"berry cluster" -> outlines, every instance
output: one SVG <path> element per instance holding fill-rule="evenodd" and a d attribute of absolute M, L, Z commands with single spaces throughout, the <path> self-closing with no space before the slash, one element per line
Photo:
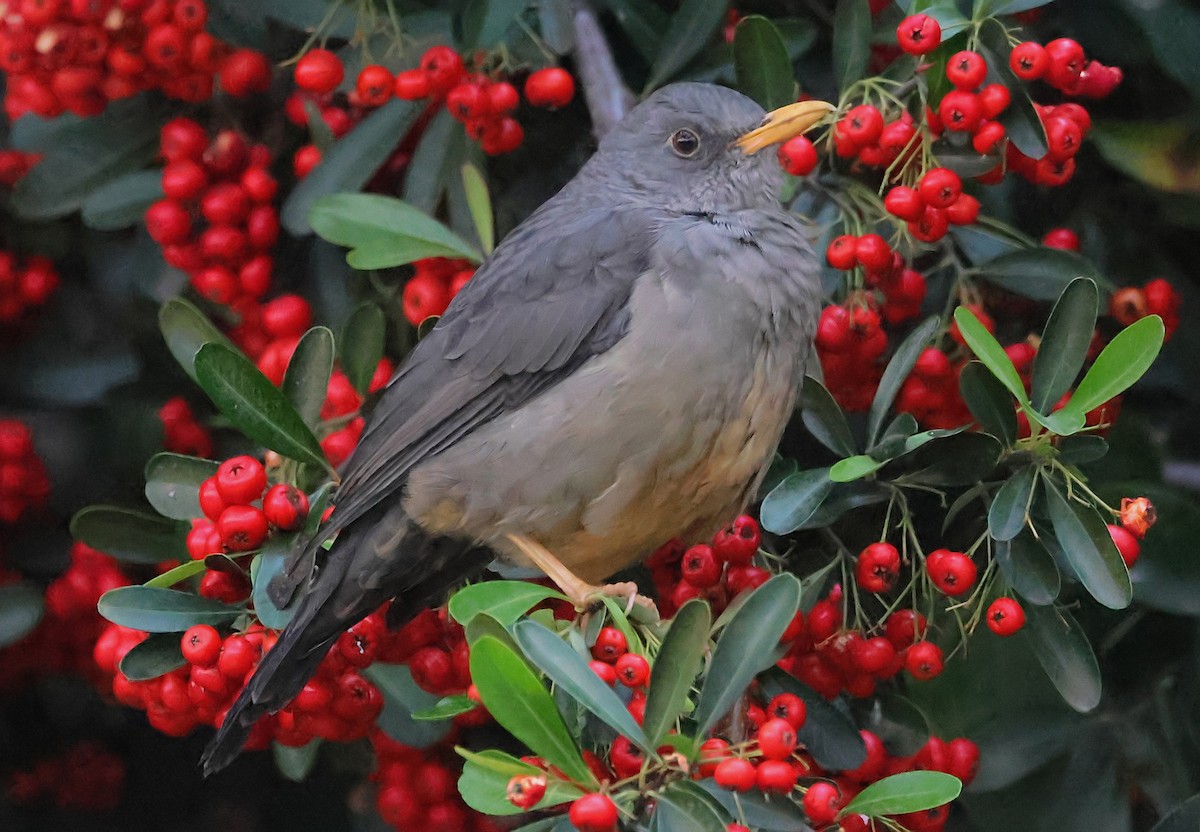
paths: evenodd
<path fill-rule="evenodd" d="M 769 571 L 753 564 L 762 539 L 760 527 L 753 517 L 741 515 L 728 527 L 717 532 L 709 544 L 700 544 L 689 547 L 675 539 L 658 549 L 646 562 L 651 574 L 660 610 L 664 615 L 673 615 L 678 608 L 693 598 L 704 598 L 718 615 L 739 593 L 759 586 L 771 577 Z"/>
<path fill-rule="evenodd" d="M 1119 514 L 1120 524 L 1108 524 L 1108 530 L 1119 552 L 1127 567 L 1132 567 L 1140 555 L 1140 544 L 1149 528 L 1156 522 L 1157 516 L 1154 507 L 1146 497 L 1137 498 L 1123 498 Z"/>
<path fill-rule="evenodd" d="M 188 552 L 193 559 L 200 560 L 211 554 L 246 552 L 260 548 L 272 528 L 282 532 L 294 531 L 305 523 L 309 508 L 307 495 L 294 486 L 282 482 L 268 488 L 267 471 L 255 457 L 243 455 L 228 459 L 219 466 L 216 473 L 201 484 L 199 492 L 200 506 L 205 516 L 194 520 L 187 538 Z M 210 571 L 206 575 L 226 575 L 230 573 Z"/>
<path fill-rule="evenodd" d="M 966 361 L 961 359 L 957 364 L 943 351 L 934 347 L 929 347 L 920 354 L 909 377 L 905 380 L 898 394 L 896 405 L 897 409 L 912 414 L 922 426 L 933 429 L 951 429 L 974 421 L 959 391 L 959 376 Z M 1032 355 L 1027 366 L 1032 366 Z M 1017 346 L 1028 347 L 1026 343 Z"/>
<path fill-rule="evenodd" d="M 204 0 L 29 0 L 11 5 L 0 22 L 0 67 L 7 75 L 5 110 L 12 121 L 29 112 L 48 119 L 67 111 L 86 117 L 100 114 L 110 101 L 126 98 L 153 88 L 175 99 L 195 103 L 211 98 L 216 75 L 225 91 L 236 96 L 266 89 L 270 82 L 270 66 L 264 56 L 252 50 L 231 48 L 204 30 L 208 12 Z"/>
<path fill-rule="evenodd" d="M 879 309 L 887 323 L 894 325 L 918 316 L 926 295 L 926 281 L 923 274 L 907 266 L 900 254 L 893 250 L 881 235 L 874 233 L 860 235 L 842 235 L 832 240 L 826 251 L 827 261 L 831 267 L 843 271 L 860 268 L 864 271 L 866 285 L 877 292 L 864 298 L 870 305 Z M 970 201 L 978 212 L 978 203 L 964 195 L 959 198 L 958 203 Z M 897 188 L 889 193 L 890 197 L 902 188 Z"/>
<path fill-rule="evenodd" d="M 213 441 L 207 429 L 196 420 L 189 404 L 182 396 L 176 396 L 166 401 L 158 411 L 157 415 L 163 426 L 164 441 L 163 446 L 169 452 L 205 458 L 211 457 L 213 450 Z"/>
<path fill-rule="evenodd" d="M 451 301 L 474 274 L 475 268 L 466 260 L 435 257 L 414 261 L 414 273 L 405 286 L 403 293 L 403 312 L 407 320 L 415 326 L 429 317 L 443 314 Z"/>
<path fill-rule="evenodd" d="M 407 746 L 376 730 L 370 736 L 376 757 L 376 770 L 371 777 L 378 785 L 376 804 L 380 816 L 385 822 L 399 830 L 426 829 L 436 832 L 498 832 L 499 827 L 490 819 L 466 807 L 459 795 L 457 783 L 461 766 L 453 754 L 439 753 L 439 749 L 420 749 Z"/>
<path fill-rule="evenodd" d="M 1101 99 L 1111 94 L 1124 78 L 1121 68 L 1106 66 L 1095 60 L 1087 60 L 1083 47 L 1077 42 L 1068 38 L 1058 38 L 1044 45 L 1030 41 L 1021 43 L 1015 46 L 1010 56 L 1010 67 L 1015 75 L 1023 81 L 1043 80 L 1050 86 L 1068 96 Z"/>
<path fill-rule="evenodd" d="M 884 199 L 884 206 L 888 213 L 906 222 L 909 233 L 916 239 L 928 243 L 936 242 L 945 236 L 951 225 L 971 225 L 977 220 L 980 209 L 979 201 L 963 191 L 962 179 L 950 169 L 937 167 L 927 170 L 913 187 L 898 185 L 890 189 Z"/>
<path fill-rule="evenodd" d="M 0 326 L 10 325 L 19 321 L 44 304 L 52 297 L 59 285 L 59 276 L 52 263 L 48 258 L 37 256 L 23 258 L 6 251 L 0 251 Z"/>
<path fill-rule="evenodd" d="M 17 420 L 0 420 L 0 523 L 16 523 L 26 512 L 43 507 L 49 497 L 50 485 L 45 468 L 34 447 L 32 433 L 25 424 Z"/>
<path fill-rule="evenodd" d="M 439 696 L 463 694 L 470 686 L 468 647 L 462 627 L 447 614 L 445 608 L 424 610 L 395 632 L 387 632 L 380 647 L 379 660 L 389 663 L 407 664 L 415 683 L 424 690 Z"/>
<path fill-rule="evenodd" d="M 93 741 L 82 741 L 60 755 L 40 760 L 29 769 L 15 771 L 11 776 L 8 787 L 8 796 L 14 805 L 26 806 L 49 801 L 59 808 L 93 812 L 106 812 L 115 809 L 123 800 L 126 772 L 125 761 L 107 748 Z"/>
<path fill-rule="evenodd" d="M 1168 339 L 1179 325 L 1182 300 L 1176 289 L 1164 278 L 1155 278 L 1141 287 L 1125 287 L 1115 292 L 1110 299 L 1109 310 L 1114 319 L 1123 326 L 1127 326 L 1139 319 L 1151 314 L 1161 316 Z"/>
<path fill-rule="evenodd" d="M 815 341 L 827 388 L 841 406 L 849 412 L 864 411 L 868 409 L 882 375 L 880 361 L 887 350 L 888 342 L 879 313 L 861 296 L 840 305 L 832 305 L 823 309 L 819 321 Z"/>
<path fill-rule="evenodd" d="M 179 117 L 162 126 L 159 149 L 167 163 L 162 174 L 163 199 L 148 207 L 145 218 L 149 235 L 162 246 L 167 263 L 188 273 L 194 290 L 204 298 L 247 315 L 270 288 L 274 264 L 270 252 L 279 234 L 279 215 L 273 204 L 278 185 L 269 172 L 270 153 L 264 145 L 250 145 L 237 131 L 222 130 L 210 141 L 207 131 L 198 122 Z M 254 354 L 249 342 L 247 351 Z"/>

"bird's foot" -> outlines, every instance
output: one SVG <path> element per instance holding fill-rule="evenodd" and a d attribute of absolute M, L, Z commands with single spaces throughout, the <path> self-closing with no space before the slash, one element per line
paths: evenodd
<path fill-rule="evenodd" d="M 594 599 L 605 597 L 626 599 L 624 610 L 626 615 L 645 623 L 652 623 L 659 620 L 659 614 L 655 602 L 649 597 L 639 594 L 638 587 L 634 582 L 628 581 L 598 586 L 584 584 L 581 588 L 587 591 L 581 599 L 572 598 L 578 608 L 585 609 L 592 604 Z"/>

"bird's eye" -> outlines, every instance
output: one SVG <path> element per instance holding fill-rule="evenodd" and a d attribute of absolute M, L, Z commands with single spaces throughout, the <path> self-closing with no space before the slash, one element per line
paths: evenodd
<path fill-rule="evenodd" d="M 678 156 L 686 158 L 695 155 L 700 146 L 700 140 L 698 136 L 694 131 L 685 128 L 676 131 L 670 138 L 670 143 L 673 150 Z"/>

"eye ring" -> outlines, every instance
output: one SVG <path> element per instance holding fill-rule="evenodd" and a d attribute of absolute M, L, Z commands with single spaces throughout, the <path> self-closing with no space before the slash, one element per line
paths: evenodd
<path fill-rule="evenodd" d="M 688 158 L 693 156 L 699 151 L 701 143 L 698 135 L 692 129 L 682 128 L 673 133 L 669 143 L 674 153 L 682 158 Z"/>

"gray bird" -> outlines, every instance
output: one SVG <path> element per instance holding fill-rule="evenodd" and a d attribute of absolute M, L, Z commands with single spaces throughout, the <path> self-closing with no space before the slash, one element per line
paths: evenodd
<path fill-rule="evenodd" d="M 757 152 L 814 126 L 831 108 L 822 102 L 802 102 L 768 113 L 746 96 L 718 86 L 679 83 L 652 94 L 608 134 L 577 176 L 506 238 L 390 380 L 345 468 L 330 522 L 271 590 L 277 602 L 286 602 L 299 582 L 308 585 L 291 621 L 230 710 L 202 760 L 206 775 L 231 763 L 257 719 L 284 706 L 303 686 L 339 634 L 391 598 L 400 619 L 441 600 L 449 588 L 481 570 L 495 556 L 543 570 L 577 603 L 584 604 L 600 582 L 674 536 L 699 540 L 733 518 L 754 496 L 797 400 L 818 317 L 818 268 L 803 226 L 778 204 L 783 175 L 773 153 Z M 327 555 L 321 544 L 337 535 Z"/>

